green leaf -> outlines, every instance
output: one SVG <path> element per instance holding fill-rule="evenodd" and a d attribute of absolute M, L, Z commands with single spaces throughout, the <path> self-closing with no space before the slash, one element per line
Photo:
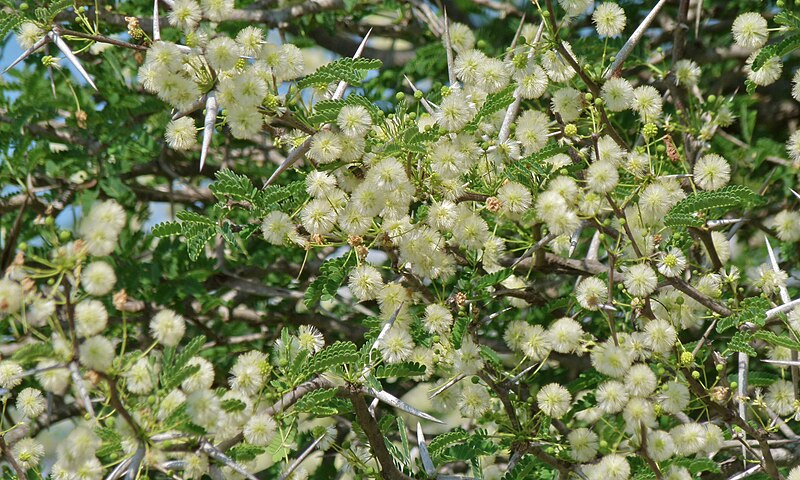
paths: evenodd
<path fill-rule="evenodd" d="M 794 341 L 787 335 L 779 335 L 767 330 L 762 330 L 754 333 L 755 338 L 763 340 L 771 345 L 785 347 L 791 350 L 800 351 L 800 342 Z"/>
<path fill-rule="evenodd" d="M 498 111 L 507 107 L 512 103 L 514 99 L 513 94 L 517 86 L 515 83 L 511 83 L 502 90 L 498 92 L 488 95 L 485 102 L 481 107 L 476 116 L 470 123 L 476 125 L 484 118 L 490 116 Z"/>
<path fill-rule="evenodd" d="M 753 334 L 749 332 L 737 331 L 728 343 L 727 346 L 726 352 L 741 352 L 753 357 L 757 356 L 757 353 L 753 347 L 749 343 L 753 338 Z"/>
<path fill-rule="evenodd" d="M 465 315 L 458 315 L 456 319 L 452 328 L 451 339 L 452 344 L 455 349 L 459 349 L 462 345 L 463 339 L 470 321 L 469 317 Z"/>
<path fill-rule="evenodd" d="M 718 462 L 707 458 L 677 458 L 668 462 L 668 465 L 680 466 L 687 468 L 693 477 L 700 473 L 707 472 L 720 473 L 720 468 Z"/>
<path fill-rule="evenodd" d="M 253 185 L 249 178 L 243 175 L 237 174 L 227 168 L 216 171 L 216 181 L 208 187 L 218 199 L 223 200 L 227 198 L 252 203 L 258 191 Z"/>
<path fill-rule="evenodd" d="M 456 430 L 439 435 L 432 440 L 428 446 L 431 457 L 436 461 L 436 457 L 439 457 L 444 451 L 446 449 L 455 444 L 466 441 L 470 435 L 466 431 L 460 430 Z"/>
<path fill-rule="evenodd" d="M 158 238 L 163 238 L 178 235 L 182 233 L 183 228 L 180 222 L 170 221 L 166 221 L 160 223 L 156 225 L 152 228 L 151 233 Z"/>
<path fill-rule="evenodd" d="M 232 459 L 238 462 L 246 462 L 254 460 L 259 455 L 265 452 L 267 450 L 262 447 L 245 443 L 242 443 L 231 448 L 227 451 L 227 455 Z"/>
<path fill-rule="evenodd" d="M 11 357 L 12 360 L 21 364 L 26 364 L 31 363 L 41 358 L 49 358 L 53 356 L 53 347 L 51 343 L 38 342 L 25 345 L 18 349 Z"/>
<path fill-rule="evenodd" d="M 770 307 L 769 300 L 759 296 L 760 297 L 751 297 L 747 298 L 741 302 L 741 310 L 737 313 L 731 316 L 722 319 L 717 323 L 716 332 L 721 333 L 732 327 L 737 327 L 747 322 L 762 326 L 766 323 L 766 312 Z"/>
<path fill-rule="evenodd" d="M 749 371 L 747 384 L 752 387 L 768 387 L 781 378 L 780 376 L 768 372 L 758 371 Z M 732 382 L 738 381 L 738 373 L 734 373 L 728 376 L 729 383 Z"/>
<path fill-rule="evenodd" d="M 356 58 L 342 58 L 322 66 L 316 71 L 297 82 L 297 87 L 301 89 L 314 85 L 325 85 L 343 80 L 351 85 L 359 84 L 366 76 L 366 71 L 378 69 L 382 66 L 382 62 L 376 59 Z"/>
<path fill-rule="evenodd" d="M 230 398 L 231 399 L 226 399 L 221 402 L 221 408 L 226 412 L 236 412 L 245 410 L 247 406 L 245 403 L 238 399 Z"/>
<path fill-rule="evenodd" d="M 336 258 L 328 260 L 323 263 L 320 268 L 320 274 L 309 286 L 304 294 L 304 301 L 307 308 L 311 309 L 321 298 L 333 298 L 349 273 L 356 263 L 356 257 L 351 253 Z"/>
<path fill-rule="evenodd" d="M 426 370 L 425 366 L 418 363 L 410 362 L 402 362 L 398 363 L 386 365 L 381 365 L 376 368 L 373 375 L 377 378 L 386 378 L 395 377 L 397 378 L 419 376 L 425 374 Z"/>
<path fill-rule="evenodd" d="M 702 226 L 706 220 L 697 217 L 696 213 L 717 209 L 727 210 L 733 207 L 747 208 L 763 203 L 763 198 L 745 186 L 739 185 L 730 185 L 715 191 L 703 191 L 692 193 L 673 207 L 668 213 L 664 220 L 666 226 Z"/>
<path fill-rule="evenodd" d="M 754 72 L 756 72 L 762 68 L 766 61 L 775 56 L 782 57 L 792 52 L 800 47 L 800 34 L 795 34 L 784 37 L 780 42 L 771 44 L 764 47 L 760 50 L 753 62 L 751 67 Z"/>
<path fill-rule="evenodd" d="M 505 268 L 482 277 L 474 284 L 473 290 L 480 293 L 490 287 L 498 284 L 510 277 L 513 273 L 513 269 Z"/>
<path fill-rule="evenodd" d="M 338 341 L 324 349 L 309 359 L 304 372 L 309 375 L 317 374 L 342 365 L 351 364 L 357 362 L 359 357 L 356 345 L 351 342 Z"/>

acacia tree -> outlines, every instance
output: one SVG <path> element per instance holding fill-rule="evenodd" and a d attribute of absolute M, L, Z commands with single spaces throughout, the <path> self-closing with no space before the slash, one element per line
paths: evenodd
<path fill-rule="evenodd" d="M 793 74 L 800 24 L 793 2 L 641 2 L 445 0 L 439 2 L 166 0 L 154 3 L 130 0 L 107 6 L 62 0 L 39 4 L 3 0 L 0 36 L 25 50 L 4 76 L 0 106 L 0 271 L 0 450 L 3 475 L 19 478 L 379 478 L 800 479 L 800 328 L 800 299 L 793 268 L 800 260 L 799 132 L 800 73 Z"/>

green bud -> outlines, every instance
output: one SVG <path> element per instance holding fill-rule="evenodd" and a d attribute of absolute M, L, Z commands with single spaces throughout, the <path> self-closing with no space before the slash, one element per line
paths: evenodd
<path fill-rule="evenodd" d="M 602 448 L 604 449 L 608 447 L 608 442 L 605 440 L 601 440 L 599 443 L 600 448 Z"/>
<path fill-rule="evenodd" d="M 443 98 L 448 97 L 451 92 L 451 88 L 447 86 L 443 86 L 441 89 L 441 94 Z"/>
<path fill-rule="evenodd" d="M 408 117 L 413 120 L 413 118 L 414 120 L 417 116 L 416 112 L 410 112 L 409 114 L 408 112 Z"/>
<path fill-rule="evenodd" d="M 716 96 L 712 94 L 707 97 L 707 102 L 710 103 L 715 103 L 717 99 L 717 97 Z"/>
<path fill-rule="evenodd" d="M 49 216 L 45 218 L 45 225 L 49 227 L 51 227 L 53 226 L 55 221 L 54 217 L 50 216 Z"/>
<path fill-rule="evenodd" d="M 655 137 L 658 133 L 658 127 L 654 124 L 652 123 L 648 123 L 643 127 L 642 132 L 643 136 L 647 139 L 651 139 Z"/>
<path fill-rule="evenodd" d="M 681 354 L 680 361 L 682 365 L 689 365 L 693 363 L 694 363 L 694 355 L 690 352 L 686 351 Z"/>
<path fill-rule="evenodd" d="M 431 340 L 432 340 L 433 343 L 436 343 L 440 341 L 440 336 L 438 335 L 434 335 Z"/>
<path fill-rule="evenodd" d="M 20 4 L 19 8 L 24 11 L 29 9 L 29 4 L 26 2 L 24 2 Z"/>
<path fill-rule="evenodd" d="M 401 100 L 402 102 L 405 98 L 405 93 L 403 92 L 397 92 L 395 96 L 396 100 L 400 102 Z"/>
<path fill-rule="evenodd" d="M 24 252 L 25 251 L 28 249 L 28 245 L 26 242 L 22 242 L 18 244 L 18 248 L 19 250 Z"/>
<path fill-rule="evenodd" d="M 481 39 L 477 41 L 476 45 L 478 49 L 484 49 L 487 47 L 487 43 L 485 40 Z"/>
<path fill-rule="evenodd" d="M 587 92 L 584 96 L 585 100 L 588 102 L 592 102 L 592 101 L 594 98 L 592 94 L 593 93 Z"/>
<path fill-rule="evenodd" d="M 626 219 L 624 218 L 620 218 L 619 221 L 620 225 L 625 225 L 626 223 Z"/>
<path fill-rule="evenodd" d="M 594 101 L 594 105 L 597 107 L 602 107 L 604 104 L 604 102 L 602 98 L 596 98 Z"/>
<path fill-rule="evenodd" d="M 677 305 L 683 305 L 685 300 L 683 296 L 678 296 L 675 301 Z"/>
<path fill-rule="evenodd" d="M 731 389 L 737 389 L 738 385 L 738 382 L 734 381 L 730 384 Z"/>
<path fill-rule="evenodd" d="M 665 145 L 661 144 L 659 144 L 656 148 L 657 152 L 662 153 L 663 153 L 667 150 L 666 149 Z"/>
<path fill-rule="evenodd" d="M 420 90 L 416 90 L 414 93 L 414 98 L 418 100 L 422 99 L 423 97 L 423 92 Z"/>
<path fill-rule="evenodd" d="M 694 379 L 697 380 L 700 378 L 700 372 L 696 370 L 693 370 L 691 374 Z"/>
<path fill-rule="evenodd" d="M 68 241 L 71 237 L 71 232 L 67 230 L 63 230 L 59 232 L 59 240 L 63 242 L 64 242 Z"/>
<path fill-rule="evenodd" d="M 568 175 L 568 171 L 564 168 L 563 168 L 559 170 L 559 174 L 562 175 Z"/>
<path fill-rule="evenodd" d="M 571 123 L 567 124 L 564 128 L 564 135 L 568 137 L 573 137 L 577 135 L 578 134 L 578 130 L 576 125 Z"/>
<path fill-rule="evenodd" d="M 471 378 L 471 382 L 474 384 L 478 384 L 480 382 L 480 378 L 477 376 L 472 376 Z"/>
<path fill-rule="evenodd" d="M 722 372 L 724 368 L 725 367 L 721 364 L 717 364 L 715 367 L 716 371 L 718 372 Z"/>

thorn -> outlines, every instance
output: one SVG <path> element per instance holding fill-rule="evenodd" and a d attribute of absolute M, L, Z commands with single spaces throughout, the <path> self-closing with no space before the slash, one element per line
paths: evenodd
<path fill-rule="evenodd" d="M 800 361 L 790 360 L 779 360 L 761 359 L 760 361 L 764 363 L 780 365 L 789 366 L 800 366 Z"/>
<path fill-rule="evenodd" d="M 50 41 L 49 33 L 37 41 L 28 49 L 24 52 L 15 60 L 9 66 L 4 69 L 3 74 L 7 73 L 11 69 L 33 53 L 40 49 L 43 46 Z"/>
<path fill-rule="evenodd" d="M 362 41 L 358 47 L 352 58 L 354 59 L 359 58 L 362 54 L 373 28 L 370 28 L 364 37 Z M 347 87 L 347 82 L 342 80 L 339 83 L 332 97 L 333 100 L 339 100 L 342 98 Z"/>
<path fill-rule="evenodd" d="M 373 344 L 371 350 L 376 349 L 378 345 L 388 333 L 391 328 L 396 320 L 403 306 L 404 302 L 401 302 L 400 306 L 396 310 L 383 326 L 381 331 Z"/>
<path fill-rule="evenodd" d="M 736 218 L 734 219 L 728 219 L 710 220 L 706 222 L 707 228 L 712 229 L 729 225 L 735 224 L 742 221 L 747 220 L 744 218 Z"/>
<path fill-rule="evenodd" d="M 127 471 L 126 480 L 136 480 L 139 476 L 139 472 L 140 468 L 145 456 L 146 451 L 144 443 L 140 441 L 137 449 L 134 455 L 131 459 L 131 463 Z"/>
<path fill-rule="evenodd" d="M 270 177 L 267 181 L 264 186 L 268 186 L 284 171 L 290 167 L 301 157 L 307 153 L 310 148 L 314 136 L 311 135 L 299 146 L 295 150 L 291 151 L 286 158 Z"/>
<path fill-rule="evenodd" d="M 800 193 L 799 193 L 796 191 L 792 189 L 789 190 L 799 199 L 800 199 Z"/>
<path fill-rule="evenodd" d="M 206 112 L 204 122 L 203 140 L 202 142 L 200 164 L 200 172 L 203 169 L 207 156 L 213 134 L 218 109 L 215 92 L 212 91 L 208 93 L 206 104 Z"/>
<path fill-rule="evenodd" d="M 796 306 L 800 305 L 800 298 L 792 300 L 781 305 L 771 309 L 766 312 L 766 320 L 771 320 L 775 318 L 778 314 L 790 311 Z"/>
<path fill-rule="evenodd" d="M 48 32 L 48 34 L 59 49 L 76 69 L 91 86 L 95 91 L 99 91 L 97 87 L 71 50 L 64 40 L 54 31 Z"/>
<path fill-rule="evenodd" d="M 577 230 L 573 234 L 570 240 L 570 246 L 568 252 L 568 258 L 571 258 L 576 248 L 581 234 L 583 229 L 583 224 L 581 224 Z"/>
<path fill-rule="evenodd" d="M 375 398 L 370 404 L 368 408 L 369 415 L 376 419 L 376 415 L 375 412 L 377 407 L 379 403 L 379 399 Z"/>
<path fill-rule="evenodd" d="M 434 111 L 431 106 L 429 102 L 423 97 L 420 99 L 421 103 L 425 109 L 429 114 L 434 115 Z M 413 83 L 408 77 L 409 76 L 404 75 L 404 77 L 414 93 L 418 92 L 419 91 Z"/>
<path fill-rule="evenodd" d="M 279 480 L 285 480 L 290 477 L 294 471 L 312 452 L 321 442 L 324 438 L 324 434 L 318 438 L 311 444 L 298 456 L 281 476 Z"/>
<path fill-rule="evenodd" d="M 161 40 L 160 29 L 159 6 L 158 5 L 159 0 L 154 0 L 153 9 L 153 41 L 156 42 Z"/>
<path fill-rule="evenodd" d="M 201 450 L 205 452 L 209 456 L 229 467 L 238 473 L 244 476 L 250 480 L 257 480 L 259 479 L 250 473 L 240 464 L 236 462 L 222 452 L 206 440 L 204 438 L 201 442 Z"/>
<path fill-rule="evenodd" d="M 132 458 L 127 458 L 118 464 L 105 478 L 105 480 L 115 480 L 122 477 L 122 476 L 132 462 Z"/>
<path fill-rule="evenodd" d="M 465 377 L 463 373 L 458 375 L 441 386 L 434 391 L 429 395 L 429 399 L 432 399 L 439 395 L 457 383 Z"/>
<path fill-rule="evenodd" d="M 457 85 L 455 74 L 454 59 L 452 45 L 449 30 L 449 23 L 446 9 L 444 9 L 444 34 L 445 40 L 446 52 L 448 71 L 448 75 L 450 86 L 454 86 Z"/>
<path fill-rule="evenodd" d="M 423 431 L 421 425 L 418 421 L 417 424 L 417 436 L 418 446 L 420 454 L 420 458 L 422 462 L 424 470 L 427 476 L 432 477 L 435 475 L 436 471 L 435 467 L 429 453 L 426 443 Z"/>
<path fill-rule="evenodd" d="M 172 117 L 171 120 L 175 121 L 196 111 L 205 105 L 207 98 L 205 95 L 199 99 L 192 104 L 187 110 L 175 113 Z"/>
<path fill-rule="evenodd" d="M 387 404 L 417 417 L 441 424 L 445 424 L 442 421 L 432 416 L 413 407 L 401 400 L 385 391 L 378 391 L 373 388 L 369 388 L 367 392 L 374 397 Z"/>
<path fill-rule="evenodd" d="M 765 243 L 767 248 L 771 266 L 774 272 L 778 273 L 780 270 L 777 259 L 769 241 L 767 236 L 765 234 Z M 779 290 L 781 299 L 784 304 L 791 302 L 791 298 L 785 285 L 782 285 Z"/>

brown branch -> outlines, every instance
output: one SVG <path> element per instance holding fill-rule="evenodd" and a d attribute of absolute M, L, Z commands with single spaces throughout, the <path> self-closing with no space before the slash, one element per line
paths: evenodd
<path fill-rule="evenodd" d="M 93 35 L 67 29 L 57 25 L 53 28 L 59 35 L 66 36 L 70 36 L 83 39 L 92 40 L 99 43 L 104 43 L 135 50 L 142 51 L 147 51 L 149 48 L 143 45 L 138 45 L 112 38 L 100 35 Z"/>
<path fill-rule="evenodd" d="M 4 436 L 0 434 L 0 451 L 5 459 L 11 466 L 16 473 L 19 480 L 27 480 L 27 476 L 25 471 L 16 461 L 5 440 Z"/>
<path fill-rule="evenodd" d="M 381 476 L 387 480 L 411 480 L 411 478 L 404 474 L 395 466 L 394 461 L 384 442 L 384 438 L 378 427 L 376 420 L 370 415 L 369 408 L 360 392 L 356 390 L 351 390 L 349 394 L 358 422 L 369 440 L 370 447 L 377 459 L 382 469 Z"/>

